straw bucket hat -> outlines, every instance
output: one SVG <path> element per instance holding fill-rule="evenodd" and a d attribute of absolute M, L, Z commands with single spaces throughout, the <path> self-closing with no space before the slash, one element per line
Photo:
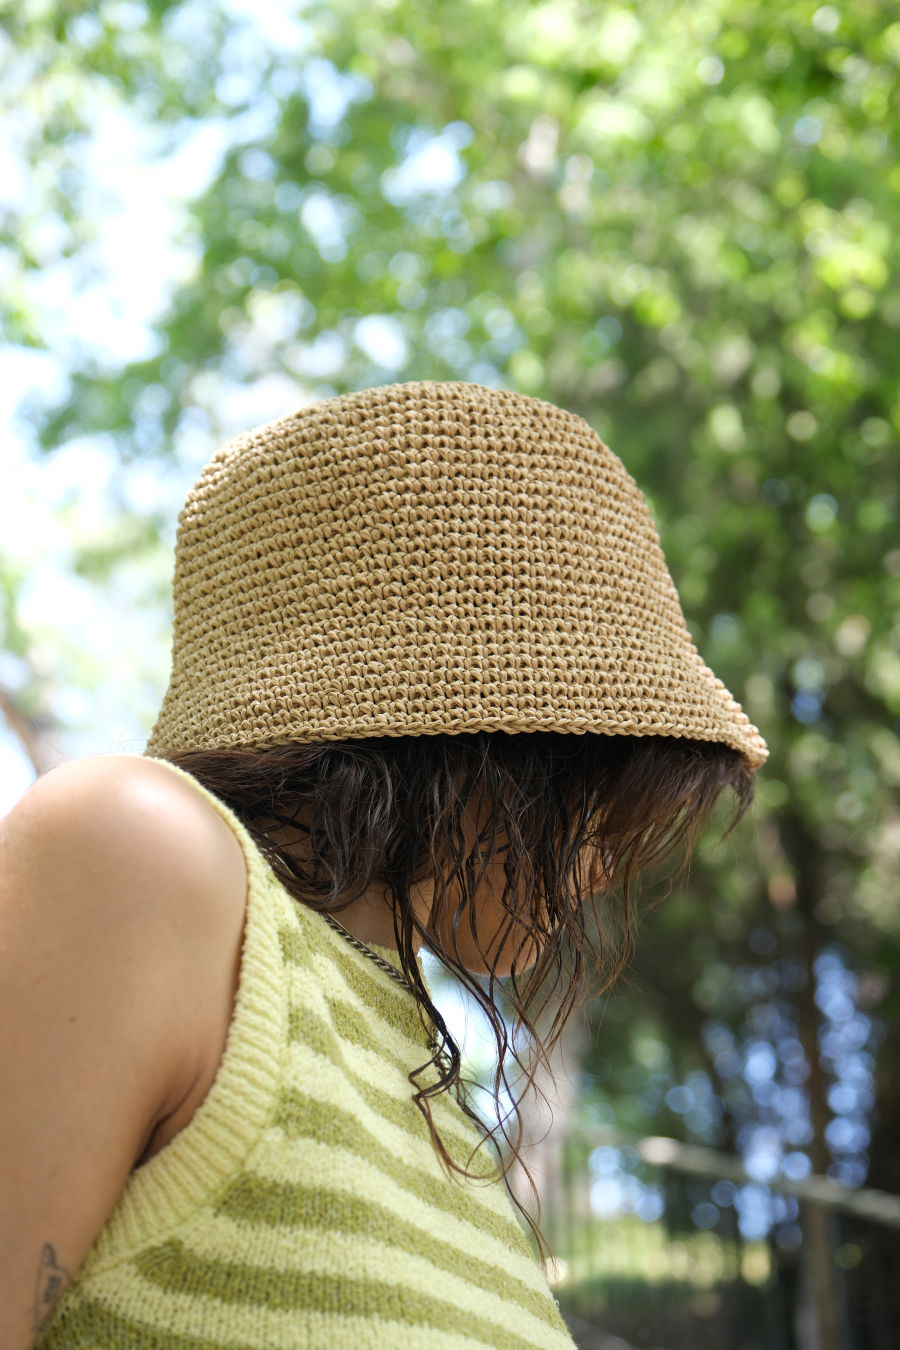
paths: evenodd
<path fill-rule="evenodd" d="M 367 737 L 493 731 L 684 737 L 730 745 L 756 767 L 768 756 L 764 741 L 723 685 L 702 662 L 690 638 L 648 508 L 624 466 L 583 420 L 541 400 L 464 383 L 421 382 L 373 389 L 317 403 L 245 435 L 216 453 L 189 494 L 180 521 L 176 556 L 173 670 L 148 751 L 251 746 Z"/>

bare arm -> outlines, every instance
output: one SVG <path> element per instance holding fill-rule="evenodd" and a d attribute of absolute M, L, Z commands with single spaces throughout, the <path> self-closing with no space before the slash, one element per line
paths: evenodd
<path fill-rule="evenodd" d="M 239 846 L 225 823 L 200 796 L 160 765 L 114 757 L 68 765 L 42 779 L 0 825 L 0 1234 L 0 1346 L 5 1350 L 28 1350 L 110 1214 L 135 1164 L 161 1147 L 187 1123 L 209 1089 L 221 1058 L 236 989 L 246 890 L 245 869 Z"/>

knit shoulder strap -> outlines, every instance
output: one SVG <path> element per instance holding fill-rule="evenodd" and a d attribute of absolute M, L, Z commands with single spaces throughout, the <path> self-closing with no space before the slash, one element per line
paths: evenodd
<path fill-rule="evenodd" d="M 289 900 L 235 814 L 189 775 L 160 759 L 205 798 L 230 827 L 243 849 L 248 875 L 248 897 L 239 986 L 224 1055 L 211 1090 L 189 1124 L 157 1155 L 134 1172 L 80 1272 L 78 1279 L 166 1237 L 193 1211 L 209 1199 L 240 1167 L 269 1119 L 277 1091 L 282 1049 L 286 1038 L 287 1014 L 279 931 L 284 929 Z"/>

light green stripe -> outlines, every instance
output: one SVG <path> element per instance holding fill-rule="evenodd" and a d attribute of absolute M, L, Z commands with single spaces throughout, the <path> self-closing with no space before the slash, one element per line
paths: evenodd
<path fill-rule="evenodd" d="M 529 1286 L 497 1265 L 471 1256 L 460 1248 L 432 1236 L 420 1227 L 401 1219 L 377 1203 L 338 1191 L 268 1180 L 244 1173 L 232 1183 L 216 1207 L 218 1213 L 242 1223 L 331 1233 L 337 1231 L 364 1238 L 427 1260 L 436 1267 L 470 1283 L 481 1290 L 517 1304 L 536 1317 L 547 1317 L 549 1297 Z"/>
<path fill-rule="evenodd" d="M 407 993 L 392 983 L 382 984 L 373 967 L 361 956 L 358 961 L 349 951 L 334 945 L 341 940 L 336 935 L 327 950 L 321 953 L 335 966 L 349 989 L 381 1019 L 417 1046 L 427 1047 L 427 1034 L 418 1015 L 417 1005 L 412 992 Z M 323 981 L 326 994 L 330 993 L 327 982 Z"/>
<path fill-rule="evenodd" d="M 430 1176 L 392 1154 L 355 1116 L 337 1106 L 320 1102 L 291 1088 L 280 1095 L 273 1123 L 290 1137 L 311 1139 L 328 1147 L 343 1148 L 374 1166 L 403 1189 L 438 1210 L 455 1216 L 530 1257 L 530 1252 L 521 1229 L 512 1216 L 497 1215 L 475 1202 L 471 1184 L 456 1178 Z"/>
<path fill-rule="evenodd" d="M 358 960 L 328 931 L 324 935 L 329 945 L 319 947 L 319 953 L 334 966 L 348 988 L 379 1017 L 417 1047 L 427 1049 L 428 1035 L 419 1017 L 414 996 L 392 984 L 385 986 L 362 957 Z M 310 944 L 298 926 L 297 930 L 279 929 L 279 939 L 285 964 L 307 969 L 312 969 Z M 337 1002 L 333 985 L 326 979 L 319 978 L 320 982 L 328 1000 Z M 363 1015 L 354 1007 L 358 1026 L 364 1028 L 368 1040 L 372 1039 Z M 378 1045 L 379 1053 L 384 1054 L 384 1047 Z"/>
<path fill-rule="evenodd" d="M 431 1140 L 424 1119 L 413 1103 L 411 1085 L 403 1100 L 374 1085 L 347 1065 L 341 1041 L 335 1030 L 310 1009 L 293 1006 L 289 1013 L 289 1039 L 304 1045 L 339 1067 L 344 1078 L 356 1088 L 364 1102 L 393 1124 L 416 1137 Z M 473 1154 L 478 1140 L 473 1126 L 468 1136 L 462 1123 L 445 1119 L 449 1112 L 449 1101 L 434 1103 L 441 1117 L 438 1122 L 442 1138 L 456 1163 L 470 1166 L 478 1177 L 485 1180 L 497 1179 L 496 1167 L 484 1148 Z M 343 1037 L 359 1048 L 365 1049 L 398 1068 L 408 1083 L 405 1066 L 398 1058 L 387 1055 L 364 1026 L 359 1028 L 365 1036 Z M 337 1022 L 343 1020 L 343 1012 L 348 1011 L 360 1022 L 359 1014 L 333 1003 L 330 1008 Z"/>
<path fill-rule="evenodd" d="M 407 1075 L 411 1066 L 398 1055 L 392 1054 L 378 1039 L 372 1031 L 364 1013 L 332 994 L 326 994 L 336 1030 L 342 1038 L 362 1048 L 371 1050 L 381 1058 L 387 1059 Z M 423 1063 L 429 1056 L 426 1040 L 423 1033 L 421 1048 L 423 1055 Z"/>
<path fill-rule="evenodd" d="M 221 1338 L 214 1341 L 201 1337 L 181 1335 L 124 1317 L 97 1301 L 83 1297 L 64 1307 L 36 1343 L 34 1350 L 224 1350 Z M 228 1350 L 250 1350 L 229 1339 Z"/>
<path fill-rule="evenodd" d="M 514 1335 L 490 1321 L 435 1297 L 419 1293 L 407 1285 L 314 1272 L 280 1271 L 246 1264 L 216 1261 L 190 1252 L 181 1241 L 173 1239 L 135 1259 L 134 1264 L 144 1279 L 169 1293 L 214 1299 L 224 1304 L 263 1307 L 276 1311 L 308 1311 L 403 1323 L 410 1326 L 457 1332 L 500 1350 L 522 1350 L 523 1343 L 540 1346 L 540 1342 Z M 564 1326 L 551 1303 L 542 1321 L 562 1331 Z"/>
<path fill-rule="evenodd" d="M 358 961 L 338 935 L 327 929 L 322 935 L 324 942 L 317 944 L 317 955 L 323 957 L 333 965 L 347 986 L 369 1008 L 387 1023 L 417 1045 L 427 1046 L 427 1035 L 418 1016 L 416 1003 L 411 991 L 406 993 L 392 983 L 385 986 L 362 956 Z M 298 927 L 294 929 L 279 929 L 279 938 L 285 965 L 311 969 L 313 962 L 310 942 L 303 930 L 303 916 L 297 913 Z M 329 980 L 321 981 L 327 995 L 329 991 Z"/>
<path fill-rule="evenodd" d="M 356 962 L 351 953 L 342 949 L 329 931 L 326 935 L 333 947 L 326 955 L 337 967 L 347 986 L 381 1018 L 422 1049 L 425 1063 L 429 1053 L 426 1033 L 419 1019 L 413 997 L 392 986 L 383 987 L 372 971 Z M 410 1068 L 399 1056 L 393 1055 L 373 1033 L 363 1013 L 329 989 L 323 980 L 326 998 L 338 1036 L 393 1063 L 407 1078 Z M 337 1055 L 326 1047 L 332 1030 L 320 1019 L 316 1028 L 309 1025 L 315 1013 L 292 1006 L 289 1013 L 289 1038 L 307 1042 L 311 1047 L 337 1063 L 366 1099 L 379 1092 L 347 1067 L 343 1054 Z M 496 1164 L 484 1149 L 473 1152 L 477 1142 L 467 1137 L 462 1122 L 440 1120 L 441 1135 L 455 1163 L 470 1168 L 479 1179 L 490 1181 L 496 1178 Z M 418 1109 L 414 1107 L 415 1119 L 404 1115 L 394 1099 L 380 1092 L 380 1106 L 373 1100 L 373 1107 L 393 1123 L 409 1131 L 419 1120 L 427 1132 L 427 1127 Z M 424 1087 L 435 1081 L 432 1070 L 421 1080 Z M 300 1031 L 305 1016 L 309 1032 Z M 438 1098 L 438 1111 L 444 1105 Z M 455 1143 L 445 1136 L 453 1136 Z"/>

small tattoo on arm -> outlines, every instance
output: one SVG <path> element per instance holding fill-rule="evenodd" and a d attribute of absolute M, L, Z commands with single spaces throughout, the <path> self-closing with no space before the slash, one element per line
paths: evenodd
<path fill-rule="evenodd" d="M 38 1268 L 35 1301 L 33 1311 L 33 1325 L 36 1332 L 42 1329 L 53 1312 L 70 1278 L 69 1272 L 65 1268 L 58 1264 L 54 1247 L 46 1242 L 43 1247 Z"/>

